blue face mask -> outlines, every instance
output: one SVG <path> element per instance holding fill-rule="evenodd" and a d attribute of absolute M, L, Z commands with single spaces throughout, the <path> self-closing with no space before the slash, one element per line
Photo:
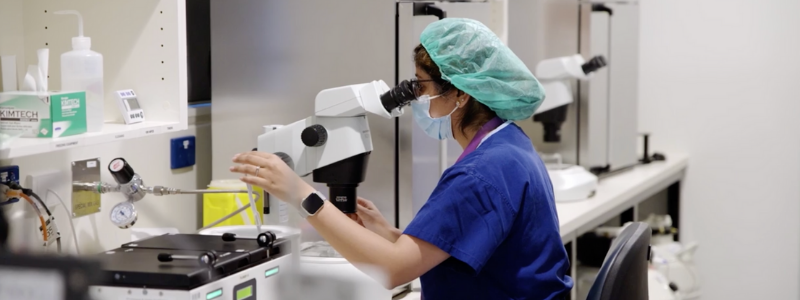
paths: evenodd
<path fill-rule="evenodd" d="M 429 113 L 430 105 L 430 100 L 439 97 L 439 95 L 431 97 L 432 96 L 424 95 L 419 97 L 416 101 L 412 101 L 411 104 L 414 119 L 419 126 L 424 130 L 427 135 L 434 139 L 443 140 L 448 138 L 454 139 L 451 127 L 451 116 L 459 106 L 456 106 L 448 115 L 437 118 L 432 118 Z"/>

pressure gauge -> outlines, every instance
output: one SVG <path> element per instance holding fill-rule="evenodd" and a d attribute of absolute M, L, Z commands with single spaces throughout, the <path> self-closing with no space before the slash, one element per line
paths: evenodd
<path fill-rule="evenodd" d="M 120 228 L 125 229 L 130 227 L 134 225 L 137 220 L 137 213 L 135 208 L 132 202 L 126 201 L 118 204 L 113 207 L 110 213 L 111 222 Z"/>

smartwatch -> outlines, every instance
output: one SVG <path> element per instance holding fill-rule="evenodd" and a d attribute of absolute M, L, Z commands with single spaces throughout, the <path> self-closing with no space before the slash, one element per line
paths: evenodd
<path fill-rule="evenodd" d="M 325 196 L 317 191 L 315 191 L 308 196 L 302 201 L 298 210 L 304 219 L 310 216 L 316 215 L 322 208 L 326 200 Z"/>

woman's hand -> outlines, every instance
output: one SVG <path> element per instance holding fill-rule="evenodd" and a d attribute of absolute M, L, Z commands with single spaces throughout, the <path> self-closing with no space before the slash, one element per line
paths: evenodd
<path fill-rule="evenodd" d="M 245 183 L 261 187 L 271 195 L 296 207 L 304 199 L 314 191 L 313 187 L 304 181 L 280 158 L 274 154 L 262 152 L 253 151 L 238 154 L 233 158 L 233 162 L 241 164 L 230 168 L 230 172 L 241 173 L 246 175 L 240 179 Z"/>
<path fill-rule="evenodd" d="M 356 217 L 350 217 L 355 221 L 369 230 L 374 232 L 388 240 L 395 243 L 402 233 L 400 230 L 389 224 L 387 220 L 382 215 L 375 205 L 370 201 L 360 197 L 357 200 L 357 210 Z"/>

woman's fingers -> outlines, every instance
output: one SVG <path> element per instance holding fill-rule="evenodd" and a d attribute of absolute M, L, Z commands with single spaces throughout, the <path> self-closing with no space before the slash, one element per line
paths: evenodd
<path fill-rule="evenodd" d="M 369 209 L 373 209 L 374 208 L 374 204 L 370 201 L 363 198 L 357 197 L 357 203 L 360 207 L 361 206 L 365 207 Z"/>
<path fill-rule="evenodd" d="M 239 166 L 234 166 L 230 167 L 230 171 L 232 172 L 239 173 L 252 176 L 256 176 L 256 171 L 257 167 L 252 165 L 237 165 Z M 258 174 L 259 176 L 257 177 L 263 177 L 260 175 L 264 175 L 265 170 L 259 170 Z"/>
<path fill-rule="evenodd" d="M 232 162 L 243 164 L 248 164 L 256 166 L 261 166 L 262 168 L 269 167 L 272 165 L 270 161 L 274 155 L 268 153 L 258 152 L 248 152 L 235 155 Z"/>
<path fill-rule="evenodd" d="M 272 186 L 269 181 L 265 179 L 260 177 L 250 176 L 245 176 L 239 179 L 241 180 L 241 181 L 247 184 L 258 186 L 266 190 L 267 192 L 272 193 Z"/>
<path fill-rule="evenodd" d="M 369 208 L 359 205 L 358 206 L 356 213 L 355 213 L 359 218 L 362 221 L 366 220 L 368 222 L 372 222 L 374 219 L 371 214 L 371 210 Z"/>

